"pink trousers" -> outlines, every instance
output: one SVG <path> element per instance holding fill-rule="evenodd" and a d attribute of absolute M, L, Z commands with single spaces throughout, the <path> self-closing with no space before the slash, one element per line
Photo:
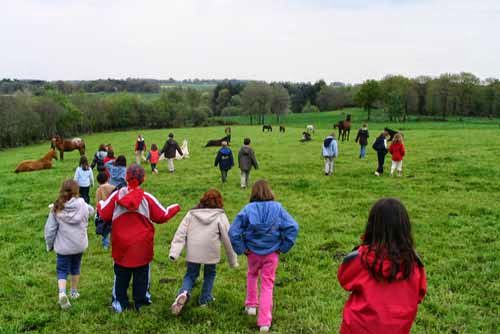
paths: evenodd
<path fill-rule="evenodd" d="M 258 255 L 251 252 L 248 256 L 247 291 L 247 295 L 245 305 L 249 307 L 258 307 L 258 311 L 257 324 L 259 327 L 264 326 L 270 326 L 272 321 L 273 291 L 276 271 L 279 261 L 279 254 L 275 252 L 267 255 Z M 260 301 L 259 298 L 258 283 L 259 275 L 261 280 L 260 297 Z"/>

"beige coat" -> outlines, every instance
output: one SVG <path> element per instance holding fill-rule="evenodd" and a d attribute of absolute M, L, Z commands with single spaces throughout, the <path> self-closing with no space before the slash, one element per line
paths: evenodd
<path fill-rule="evenodd" d="M 188 212 L 182 221 L 177 230 L 171 244 L 170 257 L 175 260 L 179 257 L 184 247 L 186 247 L 186 261 L 194 263 L 207 264 L 215 264 L 220 262 L 220 252 L 221 240 L 224 245 L 230 266 L 234 267 L 238 265 L 237 261 L 237 257 L 232 247 L 228 234 L 229 227 L 230 227 L 228 219 L 223 209 L 193 209 Z"/>

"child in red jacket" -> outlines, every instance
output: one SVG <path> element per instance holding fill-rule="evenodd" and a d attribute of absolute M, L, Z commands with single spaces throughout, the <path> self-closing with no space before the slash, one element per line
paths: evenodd
<path fill-rule="evenodd" d="M 405 154 L 405 149 L 401 133 L 397 133 L 394 137 L 392 142 L 389 148 L 389 152 L 390 152 L 392 156 L 392 160 L 391 169 L 390 175 L 393 176 L 395 169 L 398 173 L 398 176 L 402 176 L 402 170 L 403 158 Z"/>
<path fill-rule="evenodd" d="M 351 293 L 344 307 L 340 334 L 350 333 L 397 334 L 409 333 L 416 316 L 418 305 L 423 299 L 427 291 L 426 274 L 423 266 L 414 248 L 414 243 L 411 232 L 411 226 L 407 211 L 399 200 L 392 198 L 383 198 L 376 202 L 370 212 L 365 233 L 362 239 L 362 244 L 356 250 L 345 257 L 338 271 L 338 279 L 342 287 Z"/>
<path fill-rule="evenodd" d="M 133 289 L 134 305 L 137 311 L 142 306 L 151 304 L 151 296 L 149 292 L 150 274 L 150 263 L 153 258 L 154 237 L 155 229 L 152 223 L 164 223 L 176 215 L 180 208 L 177 204 L 164 208 L 155 197 L 141 189 L 140 185 L 144 180 L 144 169 L 137 164 L 133 164 L 127 169 L 126 176 L 127 186 L 113 193 L 104 201 L 100 201 L 97 207 L 99 216 L 105 221 L 112 221 L 112 230 L 111 234 L 112 244 L 112 256 L 114 260 L 114 269 L 115 275 L 112 300 L 112 306 L 116 312 L 120 313 L 129 307 L 127 292 L 131 277 L 133 276 Z"/>
<path fill-rule="evenodd" d="M 151 147 L 151 149 L 146 158 L 146 161 L 150 162 L 151 166 L 151 169 L 154 174 L 156 174 L 158 173 L 157 164 L 159 160 L 159 153 L 158 148 L 156 144 L 152 144 Z"/>

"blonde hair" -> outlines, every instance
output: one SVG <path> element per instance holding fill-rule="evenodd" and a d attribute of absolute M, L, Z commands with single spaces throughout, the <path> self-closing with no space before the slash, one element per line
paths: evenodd
<path fill-rule="evenodd" d="M 398 133 L 395 134 L 393 139 L 393 143 L 403 143 L 403 138 L 402 134 L 398 132 Z"/>

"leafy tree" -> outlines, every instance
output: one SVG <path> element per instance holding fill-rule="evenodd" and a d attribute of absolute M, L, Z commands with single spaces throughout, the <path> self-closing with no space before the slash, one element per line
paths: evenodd
<path fill-rule="evenodd" d="M 370 120 L 371 111 L 374 107 L 375 103 L 379 100 L 380 96 L 380 90 L 379 83 L 374 80 L 366 80 L 361 86 L 355 97 L 355 102 L 365 110 L 367 111 L 368 116 L 368 120 Z"/>
<path fill-rule="evenodd" d="M 290 98 L 288 92 L 282 85 L 278 84 L 274 84 L 271 88 L 272 97 L 271 104 L 271 113 L 276 114 L 278 125 L 280 122 L 282 116 L 288 112 L 290 102 Z"/>
<path fill-rule="evenodd" d="M 264 124 L 264 115 L 270 113 L 271 108 L 272 96 L 272 90 L 268 83 L 262 82 L 251 82 L 246 85 L 244 89 L 241 93 L 242 105 L 242 109 L 245 114 L 250 116 L 250 122 L 252 125 L 255 116 L 257 120 L 257 124 Z"/>

